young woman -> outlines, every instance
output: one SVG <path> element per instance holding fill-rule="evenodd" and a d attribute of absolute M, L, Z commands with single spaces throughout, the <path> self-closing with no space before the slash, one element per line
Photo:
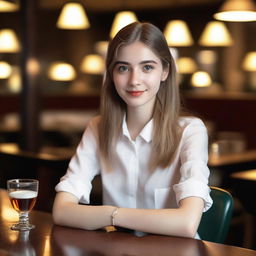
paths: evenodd
<path fill-rule="evenodd" d="M 103 228 L 110 225 L 148 233 L 191 237 L 195 237 L 202 213 L 208 209 L 212 203 L 209 193 L 208 181 L 209 171 L 207 167 L 208 151 L 208 140 L 206 128 L 201 120 L 193 117 L 182 117 L 180 113 L 180 102 L 174 62 L 165 39 L 161 31 L 153 25 L 148 23 L 133 23 L 122 29 L 109 44 L 106 62 L 107 68 L 103 84 L 101 99 L 101 116 L 92 119 L 87 128 L 65 175 L 56 187 L 57 193 L 53 209 L 53 217 L 56 224 L 92 230 Z M 89 197 L 92 186 L 91 182 L 97 173 L 101 175 L 103 191 L 103 206 L 82 205 L 78 203 L 89 204 Z"/>

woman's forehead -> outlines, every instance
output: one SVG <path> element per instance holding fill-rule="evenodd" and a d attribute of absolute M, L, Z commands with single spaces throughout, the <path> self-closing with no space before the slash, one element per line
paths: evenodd
<path fill-rule="evenodd" d="M 151 60 L 160 61 L 160 58 L 156 55 L 152 49 L 145 44 L 139 41 L 134 42 L 129 44 L 123 45 L 117 50 L 116 57 L 115 59 L 119 61 L 127 61 L 127 62 L 139 60 Z"/>

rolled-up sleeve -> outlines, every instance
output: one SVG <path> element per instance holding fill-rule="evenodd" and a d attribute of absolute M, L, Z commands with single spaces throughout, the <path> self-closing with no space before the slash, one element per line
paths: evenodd
<path fill-rule="evenodd" d="M 71 193 L 76 196 L 79 200 L 79 202 L 88 204 L 90 201 L 90 194 L 92 187 L 91 181 L 100 171 L 98 155 L 98 146 L 97 125 L 98 119 L 92 119 L 82 137 L 81 141 L 78 145 L 76 153 L 72 158 L 70 162 L 66 173 L 60 180 L 60 181 L 54 189 L 58 192 L 63 191 Z"/>
<path fill-rule="evenodd" d="M 179 183 L 173 186 L 176 196 L 177 204 L 181 200 L 185 198 L 193 196 L 202 198 L 204 201 L 204 211 L 206 211 L 210 208 L 212 204 L 212 200 L 210 196 L 210 189 L 208 185 L 208 179 L 210 174 L 209 169 L 207 165 L 208 157 L 208 137 L 206 128 L 203 123 L 200 119 L 194 119 L 190 124 L 185 127 L 182 136 L 181 140 L 180 155 L 181 166 L 180 171 L 181 177 Z"/>

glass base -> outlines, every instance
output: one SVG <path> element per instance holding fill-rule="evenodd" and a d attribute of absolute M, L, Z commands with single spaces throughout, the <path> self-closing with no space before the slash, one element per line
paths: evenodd
<path fill-rule="evenodd" d="M 11 226 L 12 231 L 13 230 L 17 230 L 22 231 L 30 230 L 35 228 L 35 225 L 31 224 L 26 224 L 18 223 Z"/>

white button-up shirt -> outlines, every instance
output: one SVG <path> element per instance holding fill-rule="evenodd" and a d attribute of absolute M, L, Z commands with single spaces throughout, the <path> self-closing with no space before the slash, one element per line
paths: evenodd
<path fill-rule="evenodd" d="M 204 200 L 204 212 L 212 205 L 212 200 L 209 195 L 210 190 L 208 184 L 209 170 L 207 166 L 208 156 L 208 140 L 207 131 L 203 123 L 200 119 L 192 117 L 182 117 L 179 122 L 182 132 L 182 136 L 172 163 L 166 168 L 158 168 L 154 171 L 150 170 L 149 165 L 151 154 L 151 148 L 153 125 L 153 120 L 149 121 L 134 142 L 131 138 L 124 118 L 122 128 L 122 133 L 116 145 L 116 156 L 112 163 L 112 170 L 107 170 L 102 163 L 99 156 L 99 147 L 97 129 L 99 118 L 92 119 L 87 128 L 77 149 L 76 153 L 71 160 L 66 174 L 61 179 L 59 183 L 56 187 L 56 191 L 64 191 L 69 192 L 76 196 L 81 203 L 89 204 L 89 198 L 92 186 L 91 181 L 97 174 L 101 174 L 103 190 L 103 204 L 108 205 L 114 205 L 120 207 L 152 209 L 171 208 L 177 208 L 181 199 L 192 196 L 199 197 Z"/>

